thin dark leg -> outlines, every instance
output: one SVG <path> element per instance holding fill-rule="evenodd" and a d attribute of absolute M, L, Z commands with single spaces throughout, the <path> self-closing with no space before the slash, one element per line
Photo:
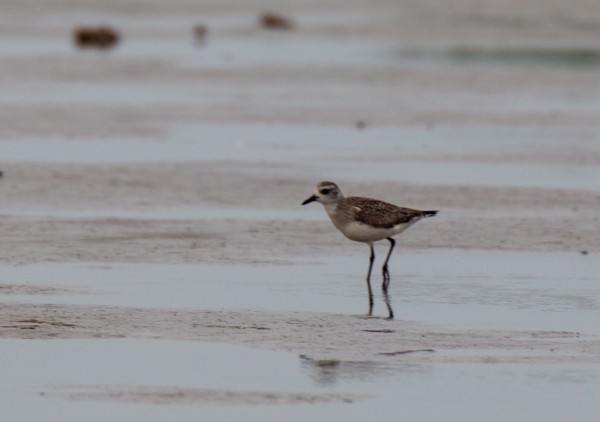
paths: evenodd
<path fill-rule="evenodd" d="M 370 278 L 374 261 L 375 257 L 374 249 L 372 244 L 370 244 L 370 252 L 371 252 L 368 272 L 366 280 L 368 289 L 369 301 L 369 311 L 368 315 L 371 316 L 372 314 L 374 303 L 373 295 L 370 282 Z"/>
<path fill-rule="evenodd" d="M 386 238 L 390 243 L 390 248 L 388 252 L 387 256 L 382 269 L 383 275 L 383 282 L 382 287 L 383 295 L 386 305 L 388 309 L 389 313 L 388 319 L 393 319 L 394 317 L 393 311 L 391 305 L 391 301 L 389 295 L 388 289 L 390 281 L 390 274 L 388 268 L 388 262 L 389 260 L 395 245 L 395 240 L 391 238 Z"/>
<path fill-rule="evenodd" d="M 395 240 L 392 238 L 387 238 L 387 239 L 390 243 L 390 248 L 389 250 L 383 266 L 382 270 L 384 281 L 384 286 L 386 290 L 389 284 L 390 278 L 390 274 L 388 268 L 388 263 L 395 245 Z"/>

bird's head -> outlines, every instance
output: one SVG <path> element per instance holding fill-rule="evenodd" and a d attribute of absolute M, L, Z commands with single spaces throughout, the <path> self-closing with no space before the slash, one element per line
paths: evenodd
<path fill-rule="evenodd" d="M 325 205 L 337 202 L 343 198 L 342 194 L 339 188 L 335 183 L 328 181 L 322 181 L 316 186 L 315 193 L 310 197 L 301 203 L 304 205 L 316 201 L 321 203 Z"/>

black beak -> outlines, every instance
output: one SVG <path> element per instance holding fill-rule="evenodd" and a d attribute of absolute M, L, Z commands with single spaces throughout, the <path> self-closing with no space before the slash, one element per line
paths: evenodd
<path fill-rule="evenodd" d="M 308 198 L 304 201 L 303 200 L 302 205 L 305 205 L 312 202 L 317 200 L 317 196 L 313 194 L 312 196 Z"/>

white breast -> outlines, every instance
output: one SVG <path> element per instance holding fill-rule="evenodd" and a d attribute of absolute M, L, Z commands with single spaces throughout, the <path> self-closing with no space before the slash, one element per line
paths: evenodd
<path fill-rule="evenodd" d="M 413 222 L 406 223 L 397 225 L 391 228 L 376 228 L 360 222 L 354 221 L 347 224 L 342 227 L 338 227 L 343 234 L 348 238 L 355 241 L 366 242 L 372 242 L 384 239 L 399 234 L 413 224 Z"/>

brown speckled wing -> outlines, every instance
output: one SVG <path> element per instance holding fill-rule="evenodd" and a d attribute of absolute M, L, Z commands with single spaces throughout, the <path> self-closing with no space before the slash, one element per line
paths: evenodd
<path fill-rule="evenodd" d="M 366 198 L 354 197 L 350 197 L 345 199 L 346 205 L 350 208 L 354 215 L 356 220 L 377 228 L 391 228 L 399 224 L 411 223 L 414 220 L 429 216 L 435 215 L 434 211 L 423 211 L 407 208 L 402 208 L 386 202 Z"/>

